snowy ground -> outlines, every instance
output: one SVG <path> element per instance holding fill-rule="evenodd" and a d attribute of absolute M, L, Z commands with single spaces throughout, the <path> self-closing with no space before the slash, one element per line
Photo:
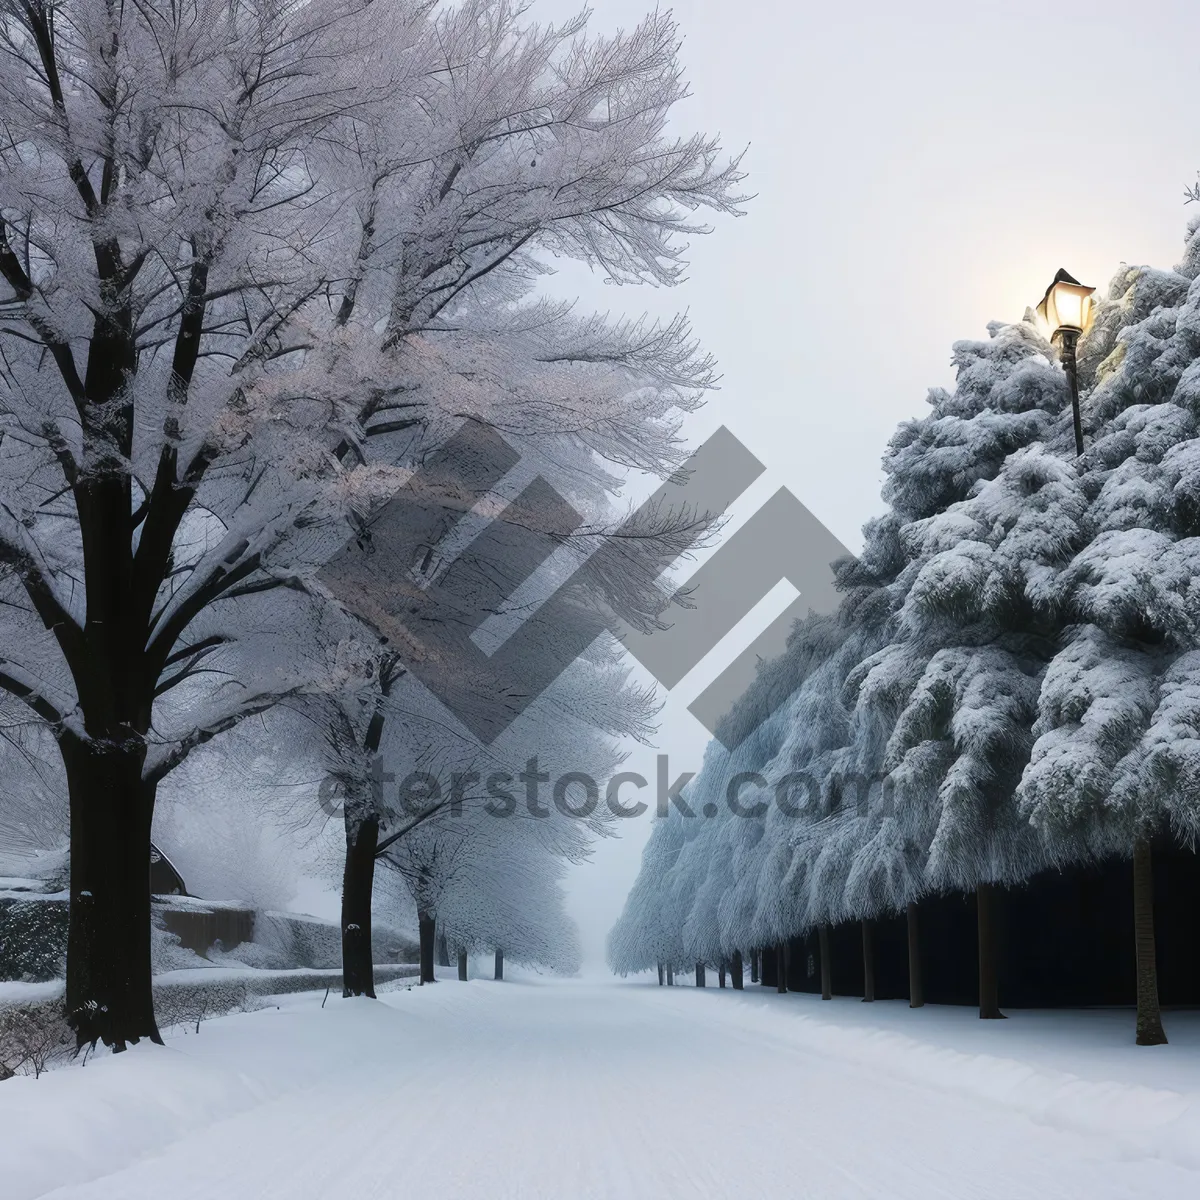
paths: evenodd
<path fill-rule="evenodd" d="M 275 1009 L 221 1018 L 171 1042 L 0 1085 L 0 1196 L 13 1200 L 49 1195 L 78 1200 L 382 1200 L 386 1197 L 606 1198 L 733 1197 L 1043 1200 L 1194 1197 L 1200 1193 L 1200 1014 L 1168 1014 L 1169 1047 L 1133 1048 L 1130 1013 L 1015 1014 L 1006 1022 L 980 1023 L 970 1011 L 774 995 L 762 990 L 662 989 L 641 982 L 445 981 L 433 987 L 389 991 L 379 1003 L 289 995 Z"/>

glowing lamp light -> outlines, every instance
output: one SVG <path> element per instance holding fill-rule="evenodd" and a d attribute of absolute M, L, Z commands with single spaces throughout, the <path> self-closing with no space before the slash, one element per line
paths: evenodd
<path fill-rule="evenodd" d="M 1060 268 L 1037 308 L 1037 313 L 1054 335 L 1066 332 L 1080 334 L 1086 331 L 1092 319 L 1093 302 L 1092 298 L 1095 288 L 1082 285 L 1063 269 Z"/>

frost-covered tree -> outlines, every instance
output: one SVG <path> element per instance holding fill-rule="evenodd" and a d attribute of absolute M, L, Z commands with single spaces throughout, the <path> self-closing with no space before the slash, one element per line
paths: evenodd
<path fill-rule="evenodd" d="M 1150 849 L 1155 838 L 1193 846 L 1200 821 L 1200 782 L 1196 774 L 1198 631 L 1196 460 L 1200 245 L 1195 221 L 1182 264 L 1172 272 L 1130 267 L 1119 273 L 1079 349 L 1086 451 L 1077 460 L 1058 353 L 1032 320 L 993 328 L 990 342 L 958 345 L 956 391 L 934 393 L 932 415 L 900 428 L 886 457 L 888 514 L 868 529 L 862 559 L 842 571 L 841 631 L 822 649 L 822 619 L 799 623 L 784 656 L 764 669 L 734 713 L 755 730 L 751 753 L 732 757 L 713 747 L 695 788 L 711 795 L 738 769 L 775 783 L 789 767 L 805 766 L 810 782 L 790 828 L 772 811 L 759 820 L 721 820 L 719 833 L 703 835 L 709 870 L 693 869 L 690 905 L 681 928 L 700 939 L 708 925 L 713 880 L 727 889 L 718 906 L 728 939 L 767 945 L 819 925 L 901 910 L 936 892 L 976 890 L 980 919 L 981 1015 L 995 1015 L 995 975 L 988 962 L 991 889 L 1024 881 L 1044 868 L 1117 855 L 1133 859 L 1139 1043 L 1163 1041 L 1155 978 Z M 634 892 L 651 909 L 677 899 L 678 880 L 647 857 Z M 793 696 L 757 729 L 754 718 L 772 688 Z M 642 917 L 628 908 L 617 933 L 627 934 Z"/>
<path fill-rule="evenodd" d="M 345 843 L 341 911 L 343 996 L 374 995 L 372 948 L 372 916 L 375 862 L 381 824 L 388 814 L 383 794 L 381 744 L 393 689 L 404 672 L 398 653 L 385 650 L 370 656 L 364 665 L 372 680 L 367 687 L 326 698 L 313 707 L 324 732 L 328 758 L 322 788 L 340 797 Z"/>
<path fill-rule="evenodd" d="M 443 922 L 448 939 L 461 949 L 477 950 L 489 945 L 519 960 L 564 969 L 573 959 L 574 936 L 557 950 L 534 951 L 549 944 L 550 932 L 569 928 L 556 913 L 560 900 L 540 916 L 538 910 L 556 891 L 562 863 L 584 861 L 593 837 L 604 832 L 613 817 L 600 798 L 602 783 L 622 762 L 613 737 L 646 737 L 653 710 L 646 692 L 628 687 L 627 672 L 604 656 L 577 661 L 487 750 L 444 731 L 435 744 L 428 730 L 416 738 L 400 729 L 384 748 L 383 760 L 400 783 L 412 776 L 408 810 L 414 818 L 380 844 L 385 862 L 405 879 L 419 916 L 424 979 L 431 982 L 434 927 Z M 536 869 L 543 880 L 535 889 L 522 886 Z"/>
<path fill-rule="evenodd" d="M 735 867 L 733 883 L 720 905 L 728 942 L 767 947 L 828 924 L 904 910 L 927 891 L 973 887 L 1006 877 L 994 856 L 1012 849 L 1011 878 L 1029 865 L 1029 854 L 1007 841 L 1013 829 L 1035 842 L 1009 802 L 1022 762 L 1018 751 L 1006 787 L 988 754 L 1006 744 L 1007 726 L 987 742 L 984 727 L 989 703 L 1009 686 L 995 678 L 996 640 L 1002 632 L 947 603 L 943 619 L 925 601 L 940 571 L 950 573 L 942 551 L 970 552 L 961 516 L 946 517 L 944 526 L 926 531 L 996 473 L 1012 452 L 1057 428 L 1066 392 L 1060 371 L 1047 358 L 1050 348 L 1031 326 L 994 328 L 991 341 L 956 346 L 959 379 L 955 392 L 934 391 L 930 415 L 901 427 L 885 459 L 889 514 L 868 526 L 862 558 L 838 569 L 844 599 L 836 614 L 799 623 L 783 657 L 762 672 L 731 718 L 755 732 L 731 757 L 714 748 L 695 787 L 717 803 L 726 830 L 716 840 Z M 760 816 L 732 815 L 721 791 L 736 773 L 759 774 Z M 1020 719 L 1031 725 L 1037 686 L 1026 683 Z M 1003 813 L 1006 819 L 993 834 L 988 823 Z M 786 704 L 768 704 L 782 690 Z M 977 791 L 986 776 L 988 797 Z"/>
<path fill-rule="evenodd" d="M 996 1015 L 989 920 L 993 886 L 1024 878 L 1046 862 L 1039 840 L 1018 814 L 1011 796 L 1027 753 L 1039 672 L 1049 654 L 1026 605 L 990 595 L 988 573 L 979 569 L 990 528 L 968 515 L 974 496 L 1014 453 L 1040 438 L 1059 435 L 1067 393 L 1061 370 L 1049 359 L 1050 347 L 1029 323 L 993 327 L 990 341 L 955 346 L 958 381 L 954 392 L 933 391 L 929 416 L 900 427 L 886 457 L 888 516 L 868 529 L 864 559 L 846 575 L 867 584 L 872 602 L 854 628 L 865 656 L 841 675 L 840 702 L 853 706 L 843 741 L 818 773 L 827 798 L 822 829 L 795 838 L 807 850 L 808 923 L 861 919 L 905 909 L 927 891 L 976 890 L 980 914 L 981 1015 Z M 870 975 L 869 929 L 864 928 L 866 967 Z"/>
<path fill-rule="evenodd" d="M 10 6 L 0 20 L 0 95 L 7 136 L 0 158 L 0 273 L 4 278 L 0 541 L 6 628 L 0 683 L 55 731 L 71 793 L 72 899 L 66 1007 L 80 1043 L 156 1038 L 149 985 L 149 898 L 143 883 L 157 783 L 192 750 L 252 714 L 336 671 L 295 644 L 309 622 L 307 582 L 351 525 L 395 487 L 399 468 L 463 417 L 502 410 L 536 427 L 580 362 L 620 371 L 652 347 L 658 363 L 674 363 L 655 402 L 672 409 L 706 371 L 683 327 L 590 323 L 554 306 L 496 307 L 527 289 L 542 249 L 579 256 L 622 280 L 675 278 L 690 209 L 731 210 L 737 177 L 709 139 L 665 136 L 666 113 L 683 94 L 670 19 L 656 15 L 625 37 L 587 40 L 580 21 L 552 30 L 525 25 L 519 8 L 494 0 L 444 8 L 317 0 L 301 5 L 109 4 L 96 0 Z M 488 349 L 498 328 L 540 349 L 541 382 L 508 404 Z M 621 445 L 607 414 L 580 407 L 578 446 Z M 646 446 L 629 444 L 616 457 L 642 465 Z M 670 444 L 671 419 L 663 419 L 652 444 Z"/>
<path fill-rule="evenodd" d="M 990 888 L 1026 878 L 1054 859 L 1046 838 L 1025 820 L 1013 795 L 1032 743 L 1040 678 L 1054 652 L 1054 624 L 1025 592 L 1023 569 L 1051 570 L 1031 549 L 1049 526 L 1044 509 L 1061 490 L 1072 496 L 1071 469 L 1052 449 L 1066 434 L 1067 387 L 1052 347 L 1029 321 L 991 328 L 991 340 L 956 345 L 957 388 L 932 392 L 930 414 L 900 427 L 885 458 L 887 515 L 868 525 L 862 558 L 838 569 L 843 601 L 835 615 L 799 622 L 781 659 L 764 669 L 731 718 L 754 732 L 732 756 L 713 746 L 695 788 L 720 802 L 719 832 L 701 840 L 717 849 L 711 875 L 733 874 L 718 905 L 726 943 L 771 946 L 825 925 L 906 911 L 929 892 L 977 890 L 981 916 L 981 983 L 992 991 L 988 926 Z M 728 813 L 721 791 L 738 772 L 756 772 L 763 811 L 753 817 Z M 698 871 L 685 926 L 694 935 L 707 925 L 711 880 Z M 865 966 L 870 977 L 870 929 L 864 925 Z M 995 1014 L 994 997 L 982 996 L 982 1012 Z M 1044 495 L 1027 506 L 1021 501 L 1044 485 Z M 671 884 L 664 877 L 657 888 L 665 899 Z M 782 690 L 784 705 L 766 703 Z"/>
<path fill-rule="evenodd" d="M 575 641 L 573 630 L 584 621 L 590 630 L 597 598 L 629 620 L 655 619 L 662 598 L 647 560 L 671 557 L 707 526 L 703 516 L 686 512 L 655 514 L 648 521 L 584 520 L 584 512 L 600 518 L 613 508 L 606 494 L 621 478 L 576 438 L 577 409 L 563 403 L 558 425 L 546 420 L 533 435 L 508 433 L 504 452 L 526 451 L 497 489 L 477 467 L 495 445 L 478 422 L 469 437 L 452 439 L 437 456 L 436 485 L 421 484 L 410 530 L 397 530 L 397 517 L 385 510 L 382 535 L 368 522 L 371 552 L 363 587 L 356 581 L 349 603 L 391 635 L 397 647 L 376 653 L 375 686 L 327 704 L 336 775 L 346 799 L 347 860 L 343 888 L 343 926 L 346 952 L 357 961 L 346 969 L 346 994 L 369 994 L 369 939 L 354 939 L 369 919 L 372 863 L 381 850 L 441 810 L 437 806 L 412 815 L 384 806 L 378 780 L 384 723 L 395 714 L 388 694 L 406 653 L 423 654 L 427 672 L 438 662 L 439 695 L 452 698 L 450 713 L 408 687 L 405 693 L 421 710 L 400 716 L 436 733 L 429 748 L 457 738 L 459 755 L 489 757 L 459 721 L 476 709 L 491 724 L 514 719 L 540 687 L 544 661 L 568 661 L 576 652 L 555 656 L 554 647 Z M 508 656 L 501 688 L 476 679 L 471 662 L 476 646 L 464 640 L 460 654 L 449 648 L 457 638 L 468 639 L 483 619 L 520 623 L 523 653 Z M 604 730 L 638 729 L 647 696 L 626 690 L 623 713 L 607 694 L 613 672 L 600 668 L 571 700 L 576 716 L 589 716 Z M 538 589 L 542 595 L 557 587 L 561 596 L 572 572 L 601 541 L 608 566 L 596 575 L 601 587 L 529 616 L 538 603 L 525 586 L 540 563 L 557 554 Z M 604 366 L 595 381 L 586 367 L 577 377 L 591 388 L 590 394 L 659 395 L 662 386 L 643 368 L 613 372 Z M 633 444 L 654 439 L 639 423 L 658 426 L 662 406 L 649 402 L 642 413 L 630 409 L 611 428 Z M 434 626 L 445 645 L 433 655 L 415 643 Z M 666 473 L 674 456 L 666 449 L 654 465 Z M 432 604 L 423 586 L 435 579 L 440 585 Z M 492 518 L 481 529 L 472 509 Z M 586 631 L 577 644 L 586 645 L 596 634 Z"/>
<path fill-rule="evenodd" d="M 1025 879 L 1043 865 L 1117 854 L 1134 858 L 1140 1042 L 1161 1039 L 1153 966 L 1149 838 L 1169 831 L 1189 844 L 1195 839 L 1195 792 L 1176 778 L 1161 792 L 1135 768 L 1160 706 L 1171 713 L 1158 735 L 1166 754 L 1186 756 L 1192 634 L 1187 463 L 1194 422 L 1184 378 L 1197 349 L 1186 303 L 1195 255 L 1193 238 L 1179 273 L 1127 269 L 1118 276 L 1083 347 L 1088 449 L 1078 462 L 1060 427 L 1009 457 L 997 476 L 917 530 L 935 551 L 910 592 L 902 616 L 908 624 L 930 624 L 942 646 L 954 644 L 953 628 L 972 635 L 966 647 L 937 650 L 902 720 L 890 752 L 920 744 L 940 706 L 954 745 L 919 783 L 937 783 L 941 810 L 926 869 L 930 882 L 962 883 L 962 864 L 1001 883 Z M 977 644 L 979 629 L 990 627 L 994 635 Z M 1003 819 L 981 838 L 981 823 Z M 981 849 L 991 861 L 971 864 Z"/>
<path fill-rule="evenodd" d="M 1193 221 L 1185 259 L 1174 272 L 1133 269 L 1118 276 L 1099 315 L 1104 357 L 1095 364 L 1096 383 L 1085 403 L 1088 446 L 1079 462 L 1076 488 L 1058 492 L 1045 512 L 1053 524 L 1051 568 L 1035 575 L 1040 600 L 1059 622 L 1063 645 L 1046 672 L 1038 703 L 1035 744 L 1018 792 L 1023 812 L 1072 856 L 1117 854 L 1133 858 L 1137 975 L 1137 1042 L 1152 1045 L 1166 1040 L 1159 1013 L 1152 904 L 1151 840 L 1168 836 L 1193 847 L 1200 824 L 1200 778 L 1196 748 L 1200 725 L 1200 596 L 1196 586 L 1200 525 L 1197 489 L 1200 347 L 1200 235 Z"/>
<path fill-rule="evenodd" d="M 80 1044 L 156 1038 L 149 984 L 149 901 L 146 872 L 155 785 L 189 750 L 298 685 L 287 669 L 224 688 L 199 675 L 228 642 L 224 631 L 255 618 L 262 591 L 283 586 L 305 558 L 305 528 L 342 506 L 319 488 L 323 415 L 269 400 L 263 387 L 275 361 L 293 347 L 290 320 L 324 282 L 320 231 L 337 200 L 305 170 L 304 150 L 350 99 L 331 86 L 340 62 L 362 45 L 352 7 L 322 0 L 300 7 L 78 3 L 9 5 L 0 19 L 0 97 L 7 135 L 0 160 L 0 269 L 9 293 L 3 298 L 3 415 L 0 427 L 0 551 L 7 602 L 3 683 L 55 731 L 71 798 L 71 894 L 66 1008 Z"/>
<path fill-rule="evenodd" d="M 682 929 L 673 923 L 668 908 L 668 879 L 690 832 L 689 824 L 676 809 L 669 809 L 665 818 L 656 822 L 643 852 L 641 868 L 628 897 L 621 917 L 609 934 L 607 952 L 609 964 L 616 973 L 625 975 L 655 968 L 674 970 L 686 960 L 681 945 Z"/>
<path fill-rule="evenodd" d="M 682 318 L 665 324 L 578 316 L 568 304 L 526 299 L 544 267 L 544 251 L 582 259 L 620 281 L 675 281 L 682 235 L 700 230 L 685 215 L 699 206 L 733 211 L 737 167 L 716 165 L 716 143 L 700 137 L 676 140 L 662 136 L 666 113 L 684 93 L 675 62 L 674 26 L 658 15 L 613 40 L 584 40 L 584 17 L 557 28 L 525 26 L 517 6 L 482 2 L 443 12 L 425 37 L 406 19 L 385 20 L 378 42 L 393 51 L 368 67 L 387 75 L 403 63 L 408 102 L 398 105 L 390 87 L 382 120 L 371 106 L 350 116 L 323 148 L 354 199 L 347 239 L 350 275 L 329 315 L 331 375 L 361 399 L 352 436 L 338 446 L 338 455 L 422 463 L 467 414 L 498 431 L 519 454 L 527 477 L 535 471 L 580 511 L 592 515 L 630 467 L 664 474 L 678 463 L 677 422 L 712 382 L 712 362 L 697 349 Z M 386 814 L 348 809 L 344 928 L 361 928 L 370 891 L 371 845 Z M 397 348 L 404 350 L 400 389 L 360 383 L 365 374 L 384 379 Z M 513 565 L 493 558 L 486 571 L 501 603 Z M 447 550 L 429 545 L 434 571 Z M 454 487 L 458 517 L 471 506 Z M 360 732 L 379 731 L 373 717 Z"/>
<path fill-rule="evenodd" d="M 438 903 L 439 920 L 449 944 L 458 955 L 489 953 L 500 955 L 499 961 L 546 968 L 560 974 L 572 975 L 580 968 L 581 956 L 578 932 L 565 910 L 565 895 L 560 883 L 567 861 L 544 850 L 535 839 L 514 826 L 505 846 L 498 845 L 495 837 L 474 839 L 464 853 L 483 852 L 484 861 L 460 863 Z"/>

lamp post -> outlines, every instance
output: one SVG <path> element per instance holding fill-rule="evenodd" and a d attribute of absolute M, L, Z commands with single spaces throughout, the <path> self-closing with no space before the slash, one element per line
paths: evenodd
<path fill-rule="evenodd" d="M 1076 355 L 1076 348 L 1079 337 L 1091 323 L 1094 288 L 1082 285 L 1064 270 L 1060 268 L 1037 308 L 1037 313 L 1050 330 L 1052 342 L 1059 346 L 1063 365 L 1068 377 L 1072 400 L 1074 427 L 1077 455 L 1082 455 L 1084 446 L 1079 403 Z"/>

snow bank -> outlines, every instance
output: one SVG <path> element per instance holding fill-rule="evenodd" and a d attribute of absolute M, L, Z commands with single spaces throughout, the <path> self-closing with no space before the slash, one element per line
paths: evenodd
<path fill-rule="evenodd" d="M 265 1012 L 234 1014 L 204 1023 L 199 1034 L 181 1028 L 167 1034 L 164 1048 L 143 1042 L 116 1056 L 103 1052 L 35 1078 L 21 1075 L 0 1083 L 0 1155 L 3 1200 L 32 1200 L 50 1190 L 107 1175 L 215 1122 L 231 1118 L 373 1060 L 392 1014 L 383 1004 L 330 997 L 327 1009 L 321 1009 L 319 996 L 280 996 L 277 1007 Z"/>
<path fill-rule="evenodd" d="M 32 982 L 0 980 L 0 1006 L 8 1005 L 38 1003 L 52 999 L 62 994 L 63 984 L 61 980 L 54 980 L 46 982 Z"/>

